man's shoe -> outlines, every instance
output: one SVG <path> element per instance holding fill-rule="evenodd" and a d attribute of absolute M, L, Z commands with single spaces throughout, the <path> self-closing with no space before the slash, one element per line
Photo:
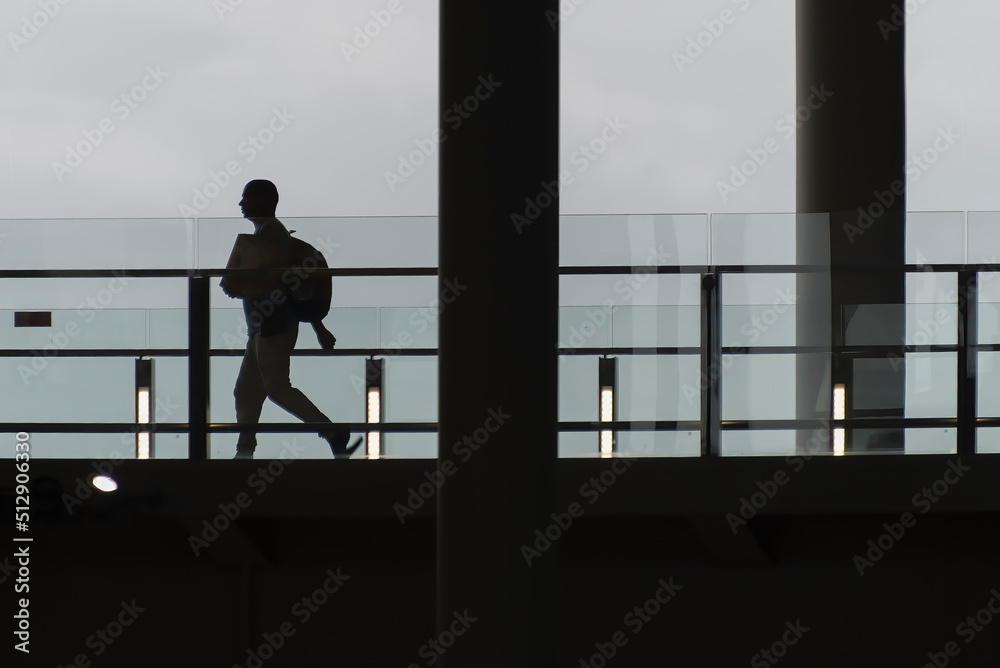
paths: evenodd
<path fill-rule="evenodd" d="M 328 438 L 331 448 L 333 454 L 336 459 L 345 459 L 350 458 L 353 453 L 358 449 L 363 442 L 363 436 L 359 436 L 355 441 L 348 443 L 350 439 L 350 434 L 346 432 L 342 434 Z"/>

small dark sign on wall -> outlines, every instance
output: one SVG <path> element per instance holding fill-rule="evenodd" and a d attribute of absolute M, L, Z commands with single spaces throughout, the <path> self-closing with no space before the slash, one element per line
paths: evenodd
<path fill-rule="evenodd" d="M 16 312 L 14 314 L 14 327 L 51 327 L 52 323 L 51 312 Z"/>

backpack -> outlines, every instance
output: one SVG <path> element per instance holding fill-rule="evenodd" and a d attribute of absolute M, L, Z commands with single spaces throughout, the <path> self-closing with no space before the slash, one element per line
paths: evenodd
<path fill-rule="evenodd" d="M 300 322 L 321 322 L 329 312 L 332 300 L 332 277 L 328 275 L 316 275 L 317 270 L 328 269 L 328 265 L 322 253 L 307 242 L 290 235 L 295 231 L 290 229 L 286 249 L 289 255 L 292 268 L 286 271 L 282 276 L 282 282 L 289 286 L 287 293 L 292 311 Z"/>

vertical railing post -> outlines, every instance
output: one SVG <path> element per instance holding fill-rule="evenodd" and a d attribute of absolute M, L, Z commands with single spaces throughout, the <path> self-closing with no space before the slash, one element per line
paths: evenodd
<path fill-rule="evenodd" d="M 958 423 L 956 438 L 958 453 L 964 455 L 974 455 L 976 450 L 977 424 L 977 356 L 975 347 L 978 341 L 977 333 L 978 321 L 978 272 L 974 270 L 960 270 L 958 274 L 959 291 L 958 300 L 959 319 L 958 342 L 959 346 L 958 355 L 957 415 Z"/>
<path fill-rule="evenodd" d="M 189 459 L 208 459 L 210 441 L 207 426 L 209 419 L 209 282 L 210 278 L 206 276 L 189 276 L 188 336 L 189 386 Z"/>
<path fill-rule="evenodd" d="M 702 379 L 701 406 L 701 456 L 718 456 L 721 437 L 721 423 L 720 419 L 722 356 L 720 331 L 721 323 L 720 278 L 719 273 L 706 273 L 701 275 L 701 375 Z"/>

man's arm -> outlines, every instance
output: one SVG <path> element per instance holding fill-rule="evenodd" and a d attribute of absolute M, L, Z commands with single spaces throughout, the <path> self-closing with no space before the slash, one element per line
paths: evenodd
<path fill-rule="evenodd" d="M 313 327 L 320 345 L 323 350 L 332 350 L 336 343 L 336 338 L 325 326 L 321 321 L 315 321 L 311 323 Z"/>

